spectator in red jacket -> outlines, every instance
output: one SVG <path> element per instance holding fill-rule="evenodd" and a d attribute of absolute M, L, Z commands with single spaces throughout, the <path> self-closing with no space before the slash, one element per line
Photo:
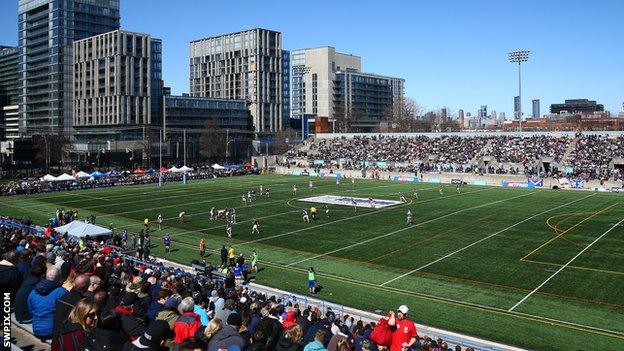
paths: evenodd
<path fill-rule="evenodd" d="M 178 310 L 180 315 L 172 327 L 175 334 L 174 341 L 177 345 L 181 343 L 186 339 L 195 335 L 195 333 L 201 326 L 200 316 L 196 313 L 193 312 L 194 308 L 194 301 L 192 297 L 187 297 L 182 300 L 178 306 Z"/>

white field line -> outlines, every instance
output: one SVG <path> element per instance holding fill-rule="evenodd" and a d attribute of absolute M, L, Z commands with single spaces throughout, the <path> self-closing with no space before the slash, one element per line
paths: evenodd
<path fill-rule="evenodd" d="M 433 295 L 428 293 L 418 292 L 392 287 L 384 287 L 391 292 L 394 291 L 406 294 L 406 295 L 431 299 L 445 303 L 449 302 L 465 306 L 469 306 L 492 311 L 501 312 L 505 314 L 516 315 L 535 318 L 544 321 L 559 323 L 563 325 L 583 328 L 589 331 L 594 331 L 622 336 L 624 336 L 624 333 L 617 331 L 565 321 L 537 315 L 514 311 L 509 311 L 505 309 L 497 307 L 445 297 Z M 369 286 L 374 288 L 378 286 L 366 281 L 340 276 L 334 274 L 318 272 L 318 277 L 328 277 L 342 280 L 364 286 Z M 298 269 L 300 268 L 286 266 L 286 265 L 266 260 L 259 260 L 260 263 L 265 263 L 269 265 L 284 269 Z M 178 242 L 174 240 L 176 244 L 196 250 L 196 246 L 185 242 Z M 207 251 L 217 254 L 220 251 L 217 249 L 207 249 Z"/>
<path fill-rule="evenodd" d="M 234 187 L 221 190 L 212 188 L 204 191 L 185 192 L 186 189 L 181 188 L 175 189 L 160 190 L 152 195 L 161 195 L 165 192 L 167 193 L 172 192 L 184 192 L 183 194 L 160 197 L 156 198 L 152 197 L 141 200 L 132 200 L 133 203 L 159 201 L 176 198 L 190 196 L 195 196 L 205 194 L 217 194 L 223 192 L 228 192 L 239 189 L 249 189 L 249 186 L 242 186 L 238 187 Z M 131 194 L 126 194 L 115 196 L 108 198 L 97 197 L 79 193 L 77 192 L 68 192 L 68 195 L 72 195 L 110 202 L 118 200 L 123 197 L 139 197 L 146 194 L 149 194 L 149 191 L 138 191 Z M 111 203 L 107 204 L 97 205 L 83 210 L 85 211 L 94 211 L 101 207 L 110 207 Z M 66 206 L 66 204 L 77 202 L 84 202 L 84 200 L 70 200 L 62 202 L 62 206 Z M 46 207 L 51 203 L 29 206 L 29 208 Z M 272 186 L 277 186 L 287 184 L 286 182 L 279 182 L 275 183 L 266 183 Z"/>
<path fill-rule="evenodd" d="M 292 266 L 304 262 L 325 256 L 348 249 L 393 235 L 436 221 L 461 213 L 472 210 L 507 201 L 537 193 L 537 191 L 516 196 L 487 203 L 463 209 L 456 211 L 437 217 L 403 228 L 359 242 L 333 250 L 307 258 L 288 264 L 288 266 Z"/>
<path fill-rule="evenodd" d="M 514 305 L 507 312 L 511 312 L 536 292 L 558 274 L 576 259 L 597 242 L 619 225 L 624 222 L 624 219 L 622 219 L 607 230 L 597 238 L 584 248 L 576 255 L 555 272 L 550 276 L 543 282 Z"/>
<path fill-rule="evenodd" d="M 389 210 L 414 204 L 418 204 L 441 200 L 451 198 L 457 196 L 461 196 L 493 189 L 494 188 L 486 188 L 464 193 L 442 197 L 438 197 L 426 200 L 409 203 L 393 206 L 387 207 L 377 210 L 361 214 L 328 222 L 317 225 L 311 226 L 288 232 L 274 235 L 244 242 L 238 244 L 232 245 L 235 246 L 246 245 L 258 242 L 269 240 L 280 237 L 298 233 L 309 230 L 345 221 L 347 221 L 366 216 Z"/>
<path fill-rule="evenodd" d="M 239 195 L 219 198 L 200 201 L 183 204 L 175 204 L 166 206 L 162 206 L 129 211 L 125 211 L 117 213 L 110 213 L 104 214 L 98 217 L 107 217 L 114 216 L 120 214 L 133 213 L 145 211 L 156 210 L 167 208 L 177 207 L 182 209 L 185 207 L 198 204 L 207 203 L 225 200 L 232 199 L 241 199 L 242 194 Z M 280 193 L 291 192 L 293 189 L 286 189 L 284 190 L 271 192 L 274 193 Z M 331 183 L 326 185 L 320 185 L 316 187 L 317 189 L 323 186 L 331 186 Z M 90 209 L 86 209 L 83 211 L 90 211 Z M 319 192 L 317 191 L 313 191 L 312 193 Z M 192 195 L 198 195 L 196 193 Z M 277 200 L 282 202 L 283 200 Z M 399 184 L 397 183 L 391 183 L 394 184 Z M 167 197 L 163 199 L 168 199 Z"/>
<path fill-rule="evenodd" d="M 500 234 L 532 219 L 547 213 L 569 205 L 574 203 L 585 199 L 596 194 L 595 193 L 584 197 L 558 206 L 541 212 L 526 218 L 507 227 L 487 236 L 461 248 L 435 260 L 410 271 L 398 276 L 383 283 L 379 286 L 384 286 L 390 283 L 421 270 L 439 262 L 443 260 L 467 249 L 482 242 Z"/>
<path fill-rule="evenodd" d="M 380 188 L 389 187 L 398 183 L 393 183 L 391 184 L 379 185 L 370 187 L 360 188 L 353 188 L 344 191 L 346 192 L 373 189 Z M 234 207 L 236 209 L 243 209 L 256 206 L 272 203 L 284 201 L 290 201 L 288 200 L 280 199 L 275 201 L 256 203 L 251 205 Z M 195 230 L 178 233 L 178 235 L 199 232 L 206 230 L 218 229 L 226 226 L 226 224 L 218 226 Z M 263 219 L 268 218 L 275 217 L 286 214 L 300 211 L 300 209 L 289 211 L 262 217 L 255 217 L 258 219 Z M 210 213 L 208 211 L 187 215 L 187 217 L 202 215 Z M 127 225 L 121 226 L 115 228 L 125 228 L 140 225 L 138 224 L 131 224 Z M 172 217 L 170 218 L 164 218 L 164 220 L 175 220 L 179 217 Z M 237 221 L 234 225 L 245 223 L 245 220 L 241 221 Z M 423 191 L 428 190 L 435 189 L 433 188 L 424 188 Z M 290 200 L 299 200 L 294 198 Z M 336 192 L 330 192 L 331 194 Z"/>

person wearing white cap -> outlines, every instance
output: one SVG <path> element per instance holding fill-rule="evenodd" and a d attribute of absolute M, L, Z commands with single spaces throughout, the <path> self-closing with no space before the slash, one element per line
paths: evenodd
<path fill-rule="evenodd" d="M 390 347 L 390 351 L 405 351 L 411 348 L 414 344 L 418 335 L 414 322 L 407 319 L 407 315 L 409 311 L 408 307 L 406 305 L 402 305 L 395 311 L 390 311 L 389 313 L 388 326 L 396 326 L 396 331 L 393 333 L 391 346 Z"/>

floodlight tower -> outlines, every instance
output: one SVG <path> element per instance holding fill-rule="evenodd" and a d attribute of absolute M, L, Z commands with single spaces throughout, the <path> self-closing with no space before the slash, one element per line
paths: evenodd
<path fill-rule="evenodd" d="M 519 91 L 518 100 L 519 106 L 518 105 L 519 128 L 522 133 L 522 110 L 521 87 L 521 63 L 528 61 L 530 50 L 518 50 L 516 51 L 512 51 L 508 52 L 508 57 L 510 62 L 514 63 L 518 63 L 518 75 Z"/>

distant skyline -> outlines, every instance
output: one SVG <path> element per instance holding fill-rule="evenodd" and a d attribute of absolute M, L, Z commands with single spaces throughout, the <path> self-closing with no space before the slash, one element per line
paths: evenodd
<path fill-rule="evenodd" d="M 121 0 L 121 23 L 124 30 L 147 33 L 163 40 L 163 78 L 174 94 L 186 93 L 189 89 L 188 45 L 191 40 L 258 27 L 276 30 L 283 32 L 283 47 L 288 50 L 333 45 L 338 51 L 361 56 L 363 71 L 406 78 L 406 95 L 427 109 L 449 108 L 454 116 L 460 108 L 475 115 L 481 105 L 488 105 L 488 111 L 504 112 L 509 119 L 513 114 L 513 98 L 517 93 L 517 67 L 507 61 L 507 52 L 516 49 L 530 49 L 530 60 L 523 65 L 523 98 L 522 109 L 526 119 L 532 112 L 532 99 L 540 99 L 542 114 L 548 112 L 550 104 L 576 98 L 596 100 L 617 116 L 624 101 L 624 46 L 622 40 L 621 15 L 624 11 L 624 1 L 605 1 L 556 0 L 548 1 L 442 0 L 434 2 L 416 1 L 336 1 L 320 0 L 313 2 L 281 1 L 257 1 L 217 2 L 198 0 Z M 17 45 L 17 0 L 1 0 L 0 5 L 0 45 Z"/>

